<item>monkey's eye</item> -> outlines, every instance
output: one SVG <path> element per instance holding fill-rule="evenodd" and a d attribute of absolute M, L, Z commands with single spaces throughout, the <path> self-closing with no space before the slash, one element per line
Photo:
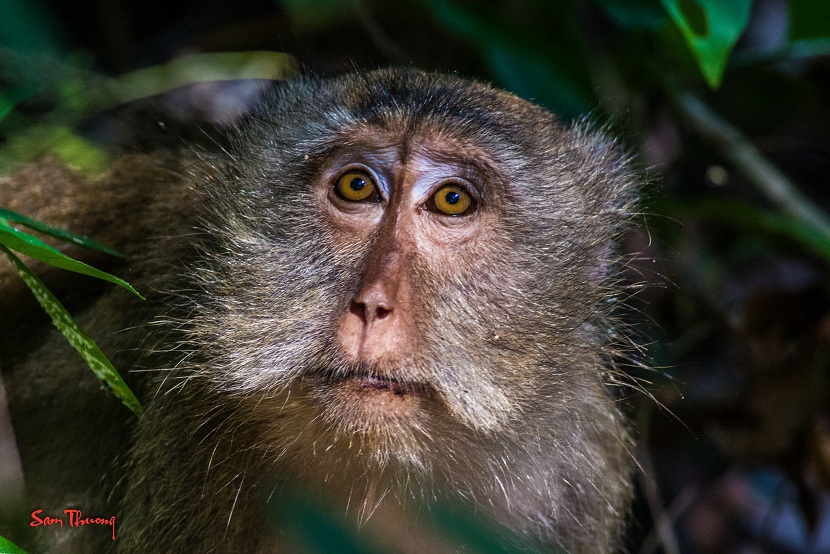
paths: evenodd
<path fill-rule="evenodd" d="M 446 215 L 456 216 L 465 214 L 473 208 L 473 200 L 469 193 L 461 187 L 456 185 L 444 185 L 432 197 L 430 203 L 430 208 Z"/>
<path fill-rule="evenodd" d="M 365 173 L 357 171 L 350 171 L 339 177 L 335 185 L 335 191 L 343 199 L 353 202 L 361 202 L 366 201 L 371 202 L 375 202 L 379 201 L 379 196 L 372 178 Z"/>

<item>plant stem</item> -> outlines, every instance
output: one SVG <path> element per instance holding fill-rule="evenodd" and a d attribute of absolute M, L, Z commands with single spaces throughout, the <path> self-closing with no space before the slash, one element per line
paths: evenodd
<path fill-rule="evenodd" d="M 830 220 L 825 212 L 802 194 L 790 180 L 758 151 L 740 131 L 721 118 L 692 93 L 681 93 L 676 98 L 676 104 L 684 116 L 701 136 L 718 146 L 722 152 L 749 181 L 753 183 L 766 198 L 785 213 L 805 223 L 822 235 L 826 240 L 830 240 Z"/>

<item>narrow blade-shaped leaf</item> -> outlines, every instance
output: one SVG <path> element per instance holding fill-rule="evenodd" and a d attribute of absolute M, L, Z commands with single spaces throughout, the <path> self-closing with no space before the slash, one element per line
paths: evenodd
<path fill-rule="evenodd" d="M 4 537 L 0 536 L 0 554 L 27 554 L 25 551 Z"/>
<path fill-rule="evenodd" d="M 143 296 L 125 281 L 106 272 L 99 270 L 68 256 L 34 236 L 11 227 L 4 219 L 0 218 L 0 244 L 5 246 L 12 250 L 54 266 L 101 279 L 118 285 L 128 290 L 143 299 Z"/>
<path fill-rule="evenodd" d="M 0 248 L 10 260 L 20 276 L 33 293 L 40 304 L 50 317 L 53 323 L 69 342 L 81 355 L 98 378 L 109 387 L 118 398 L 131 410 L 137 415 L 141 415 L 143 410 L 138 400 L 120 376 L 106 356 L 97 345 L 79 326 L 59 301 L 54 296 L 37 276 L 10 250 L 0 244 Z"/>
<path fill-rule="evenodd" d="M 102 244 L 82 236 L 63 229 L 57 228 L 10 210 L 0 208 L 0 217 L 25 226 L 57 238 L 88 248 L 100 251 L 116 257 L 126 258 L 125 255 Z"/>

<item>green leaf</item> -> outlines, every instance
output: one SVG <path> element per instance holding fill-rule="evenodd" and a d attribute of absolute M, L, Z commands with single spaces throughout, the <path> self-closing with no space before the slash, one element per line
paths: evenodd
<path fill-rule="evenodd" d="M 666 19 L 666 12 L 661 6 L 659 0 L 596 0 L 618 25 L 627 29 L 641 29 L 656 30 L 664 24 Z"/>
<path fill-rule="evenodd" d="M 10 541 L 4 537 L 0 536 L 0 554 L 28 554 L 24 550 L 18 547 Z"/>
<path fill-rule="evenodd" d="M 498 13 L 493 14 L 464 3 L 447 0 L 423 0 L 435 17 L 449 29 L 477 46 L 481 51 L 499 85 L 522 97 L 545 106 L 564 118 L 575 118 L 586 112 L 591 104 L 591 84 L 580 36 L 574 33 L 574 12 L 567 3 L 544 4 L 547 10 L 539 10 L 538 17 L 540 22 L 535 30 L 507 21 Z"/>
<path fill-rule="evenodd" d="M 33 91 L 30 87 L 18 87 L 12 90 L 0 91 L 0 123 L 8 116 L 18 103 L 32 95 Z"/>
<path fill-rule="evenodd" d="M 290 531 L 293 536 L 301 537 L 306 552 L 317 554 L 380 554 L 366 539 L 366 535 L 359 535 L 346 525 L 342 517 L 337 517 L 329 506 L 294 483 L 285 483 L 275 490 L 276 495 L 269 502 L 271 509 L 269 510 L 277 525 Z"/>
<path fill-rule="evenodd" d="M 818 57 L 830 56 L 830 38 L 817 38 L 813 39 L 792 40 L 780 49 L 769 51 L 747 49 L 732 57 L 731 63 L 732 67 L 744 67 L 752 64 L 799 60 L 807 60 Z"/>
<path fill-rule="evenodd" d="M 18 230 L 9 225 L 7 220 L 0 218 L 0 244 L 13 250 L 53 266 L 94 277 L 116 284 L 126 289 L 143 299 L 142 295 L 126 282 L 106 272 L 99 270 L 66 255 L 53 247 L 46 244 L 36 237 Z"/>
<path fill-rule="evenodd" d="M 60 27 L 47 5 L 25 0 L 2 0 L 2 17 L 0 17 L 0 45 L 24 52 L 48 52 L 55 53 L 61 50 L 61 42 L 58 37 Z"/>
<path fill-rule="evenodd" d="M 660 0 L 664 7 L 683 35 L 709 85 L 716 89 L 720 84 L 729 54 L 748 23 L 752 0 Z"/>
<path fill-rule="evenodd" d="M 575 81 L 568 76 L 563 68 L 524 49 L 505 43 L 492 44 L 485 51 L 485 57 L 492 72 L 502 86 L 519 96 L 546 106 L 560 116 L 571 119 L 576 118 L 587 111 L 589 104 L 586 96 Z"/>
<path fill-rule="evenodd" d="M 544 552 L 551 554 L 564 554 L 564 550 L 554 545 L 548 545 L 543 548 L 530 537 L 523 536 L 489 518 L 485 513 L 478 511 L 472 506 L 462 501 L 447 499 L 442 499 L 430 504 L 429 509 L 433 527 L 442 534 L 452 538 L 451 542 L 463 546 L 459 551 L 469 551 L 481 554 L 540 554 Z"/>
<path fill-rule="evenodd" d="M 33 293 L 40 304 L 50 317 L 53 323 L 68 341 L 81 355 L 98 378 L 109 387 L 118 398 L 131 410 L 137 415 L 141 415 L 143 410 L 138 400 L 104 354 L 97 345 L 78 325 L 65 308 L 32 271 L 5 246 L 0 245 L 0 248 L 10 260 L 20 276 Z"/>
<path fill-rule="evenodd" d="M 63 125 L 37 125 L 23 131 L 14 133 L 9 140 L 0 150 L 0 173 L 10 173 L 15 166 L 37 159 L 45 154 L 56 156 L 71 168 L 94 173 L 100 173 L 106 169 L 108 157 L 105 151 L 79 135 L 70 127 Z"/>
<path fill-rule="evenodd" d="M 532 538 L 518 534 L 491 519 L 473 506 L 459 499 L 435 498 L 431 501 L 418 505 L 415 511 L 430 535 L 440 539 L 442 543 L 453 546 L 456 552 L 475 552 L 479 554 L 537 554 L 543 552 L 554 554 L 563 553 L 561 549 L 548 546 L 543 548 Z M 377 547 L 345 525 L 342 516 L 333 512 L 332 507 L 309 495 L 307 490 L 288 483 L 281 483 L 276 496 L 269 501 L 271 515 L 278 525 L 290 529 L 293 534 L 302 538 L 308 552 L 332 554 L 373 554 L 378 552 Z"/>
<path fill-rule="evenodd" d="M 4 218 L 15 223 L 21 224 L 41 232 L 63 240 L 77 244 L 84 247 L 100 251 L 116 257 L 126 258 L 125 255 L 88 238 L 46 224 L 10 210 L 0 208 L 0 218 Z"/>
<path fill-rule="evenodd" d="M 13 97 L 0 91 L 0 121 L 2 121 L 12 110 L 17 103 Z"/>

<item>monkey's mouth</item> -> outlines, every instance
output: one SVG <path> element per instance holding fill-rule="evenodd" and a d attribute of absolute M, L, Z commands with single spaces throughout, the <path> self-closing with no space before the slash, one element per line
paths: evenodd
<path fill-rule="evenodd" d="M 311 371 L 305 375 L 327 388 L 347 385 L 355 391 L 378 392 L 384 392 L 399 396 L 424 393 L 433 388 L 427 384 L 413 379 L 408 379 L 404 372 L 400 370 L 384 368 L 379 368 L 362 364 L 358 364 L 345 368 L 341 367 L 337 369 L 321 367 Z"/>
<path fill-rule="evenodd" d="M 356 434 L 385 441 L 393 437 L 405 437 L 408 429 L 413 431 L 422 428 L 435 413 L 444 413 L 442 400 L 436 388 L 425 379 L 425 375 L 397 366 L 378 366 L 361 363 L 320 367 L 305 376 L 310 396 L 322 418 L 344 437 L 351 437 Z"/>
<path fill-rule="evenodd" d="M 397 379 L 374 375 L 353 375 L 344 380 L 353 381 L 355 385 L 368 391 L 379 391 L 388 392 L 402 397 L 411 391 L 412 386 Z"/>
<path fill-rule="evenodd" d="M 359 365 L 344 371 L 341 367 L 339 371 L 327 370 L 317 370 L 312 377 L 325 389 L 346 391 L 351 395 L 362 397 L 394 397 L 399 398 L 427 396 L 434 392 L 434 388 L 425 382 L 408 379 L 403 371 L 380 370 L 376 368 Z"/>
<path fill-rule="evenodd" d="M 324 418 L 348 434 L 356 432 L 372 434 L 386 433 L 388 424 L 400 429 L 402 425 L 419 425 L 436 401 L 437 391 L 419 375 L 413 374 L 405 368 L 373 365 L 358 363 L 318 367 L 305 376 L 310 381 L 312 397 L 316 400 Z"/>
<path fill-rule="evenodd" d="M 399 397 L 405 397 L 411 395 L 417 395 L 425 393 L 429 387 L 424 384 L 371 372 L 355 371 L 334 378 L 330 381 L 336 386 L 345 386 L 355 393 L 378 394 L 389 394 Z"/>

